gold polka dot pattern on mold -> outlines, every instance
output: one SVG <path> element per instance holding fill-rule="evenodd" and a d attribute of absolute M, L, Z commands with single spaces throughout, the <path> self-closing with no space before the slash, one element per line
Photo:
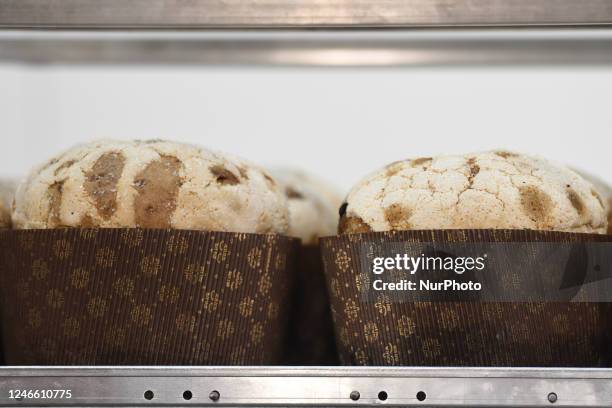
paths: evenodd
<path fill-rule="evenodd" d="M 403 316 L 398 319 L 397 323 L 398 333 L 402 337 L 408 337 L 414 334 L 416 329 L 416 323 L 409 316 Z"/>
<path fill-rule="evenodd" d="M 251 268 L 256 269 L 260 267 L 261 266 L 262 254 L 263 254 L 261 249 L 257 247 L 255 247 L 250 250 L 247 257 L 248 264 L 249 264 Z"/>
<path fill-rule="evenodd" d="M 13 360 L 24 364 L 79 365 L 127 365 L 141 364 L 176 365 L 272 364 L 280 362 L 281 337 L 268 334 L 282 332 L 287 318 L 287 301 L 290 285 L 288 280 L 295 243 L 291 239 L 245 234 L 168 230 L 98 229 L 84 235 L 77 229 L 57 229 L 41 231 L 17 231 L 8 269 L 22 272 L 6 277 L 9 294 L 7 313 L 16 316 L 6 321 L 7 325 L 17 327 L 7 337 L 7 347 Z M 23 244 L 36 241 L 36 245 Z"/>
<path fill-rule="evenodd" d="M 272 287 L 272 282 L 271 277 L 267 274 L 263 274 L 265 275 L 262 275 L 259 281 L 258 286 L 259 293 L 264 296 L 268 294 Z"/>
<path fill-rule="evenodd" d="M 211 252 L 211 257 L 219 263 L 225 262 L 224 261 L 229 257 L 230 253 L 228 246 L 224 241 L 214 242 Z"/>
<path fill-rule="evenodd" d="M 341 271 L 346 272 L 350 265 L 350 258 L 346 252 L 341 249 L 337 252 L 335 260 L 336 265 Z"/>
<path fill-rule="evenodd" d="M 152 311 L 150 306 L 143 304 L 141 304 L 134 307 L 131 312 L 131 318 L 132 322 L 139 326 L 146 326 L 151 322 L 152 318 Z"/>
<path fill-rule="evenodd" d="M 195 263 L 191 263 L 187 265 L 184 271 L 184 275 L 187 280 L 192 283 L 202 283 L 206 277 L 206 267 Z"/>
<path fill-rule="evenodd" d="M 44 260 L 40 259 L 37 259 L 32 262 L 32 274 L 36 279 L 41 280 L 45 279 L 48 275 L 49 271 L 48 263 Z"/>
<path fill-rule="evenodd" d="M 107 310 L 107 302 L 104 298 L 100 297 L 95 297 L 90 299 L 87 305 L 87 310 L 90 316 L 95 318 L 99 318 L 105 315 Z"/>
<path fill-rule="evenodd" d="M 66 259 L 71 255 L 72 251 L 72 245 L 69 241 L 62 239 L 55 241 L 54 245 L 53 246 L 53 251 L 56 257 L 60 260 L 64 260 Z"/>
<path fill-rule="evenodd" d="M 167 250 L 170 252 L 181 255 L 186 253 L 189 248 L 189 244 L 185 238 L 180 236 L 171 236 L 168 240 L 167 246 Z"/>
<path fill-rule="evenodd" d="M 75 288 L 79 289 L 83 289 L 87 285 L 89 281 L 90 272 L 86 269 L 82 267 L 74 269 L 70 274 L 70 279 L 71 285 Z"/>
<path fill-rule="evenodd" d="M 226 340 L 232 337 L 235 331 L 234 324 L 231 320 L 227 319 L 223 319 L 219 324 L 217 328 L 217 336 L 221 338 L 222 339 Z"/>
<path fill-rule="evenodd" d="M 192 315 L 183 313 L 177 316 L 175 323 L 177 328 L 181 331 L 186 332 L 193 332 L 195 329 L 196 321 L 196 317 Z"/>
<path fill-rule="evenodd" d="M 340 359 L 344 364 L 399 365 L 423 365 L 430 366 L 453 365 L 492 366 L 533 365 L 536 361 L 540 366 L 577 365 L 595 365 L 603 351 L 601 347 L 592 345 L 605 344 L 605 305 L 585 302 L 572 302 L 567 304 L 536 302 L 529 303 L 418 301 L 399 301 L 395 293 L 379 293 L 371 290 L 371 271 L 350 256 L 362 256 L 364 251 L 377 256 L 383 243 L 395 244 L 427 242 L 581 242 L 585 240 L 610 241 L 604 236 L 590 236 L 546 231 L 502 230 L 450 230 L 446 231 L 404 231 L 349 235 L 323 239 L 321 246 L 330 298 L 330 307 L 338 339 L 337 343 Z M 502 284 L 514 287 L 523 284 L 509 272 Z"/>
<path fill-rule="evenodd" d="M 232 290 L 236 290 L 237 289 L 241 286 L 243 282 L 243 278 L 241 272 L 237 270 L 232 270 L 227 273 L 226 280 L 226 287 Z"/>
<path fill-rule="evenodd" d="M 393 344 L 387 344 L 384 349 L 383 356 L 384 360 L 387 365 L 398 365 L 400 361 L 399 360 L 399 356 L 398 349 L 397 345 Z"/>
<path fill-rule="evenodd" d="M 174 286 L 169 286 L 163 285 L 159 290 L 158 294 L 158 298 L 160 302 L 173 304 L 177 302 L 180 296 L 180 292 L 178 288 Z"/>
<path fill-rule="evenodd" d="M 379 329 L 376 323 L 372 322 L 371 322 L 364 324 L 364 332 L 366 341 L 370 342 L 374 342 L 378 340 L 379 336 Z"/>
<path fill-rule="evenodd" d="M 240 314 L 244 317 L 248 317 L 252 315 L 255 301 L 254 299 L 250 297 L 246 297 L 240 302 L 239 306 L 239 310 Z"/>
<path fill-rule="evenodd" d="M 134 280 L 128 277 L 119 277 L 115 282 L 113 286 L 115 290 L 119 295 L 127 297 L 132 295 L 135 285 Z"/>
<path fill-rule="evenodd" d="M 264 330 L 262 322 L 258 322 L 253 325 L 253 326 L 250 333 L 251 340 L 252 342 L 257 344 L 257 343 L 261 342 L 264 336 Z"/>
<path fill-rule="evenodd" d="M 149 255 L 143 257 L 140 262 L 140 271 L 145 275 L 153 276 L 158 275 L 161 269 L 161 262 L 159 257 L 153 255 Z"/>
<path fill-rule="evenodd" d="M 57 289 L 50 289 L 47 295 L 47 302 L 48 306 L 52 308 L 57 309 L 62 307 L 64 303 L 64 293 L 61 291 Z"/>
<path fill-rule="evenodd" d="M 203 306 L 206 311 L 211 312 L 211 313 L 216 311 L 219 306 L 221 302 L 220 297 L 216 291 L 213 290 L 209 292 L 206 292 L 203 298 Z"/>
<path fill-rule="evenodd" d="M 347 319 L 352 320 L 357 319 L 360 310 L 357 302 L 351 299 L 347 300 L 346 305 L 344 311 L 345 314 Z"/>
<path fill-rule="evenodd" d="M 109 248 L 101 248 L 96 251 L 96 262 L 97 266 L 104 268 L 108 268 L 112 267 L 115 261 L 115 253 L 113 249 Z"/>
<path fill-rule="evenodd" d="M 391 302 L 388 296 L 384 294 L 380 294 L 378 298 L 375 303 L 375 307 L 379 314 L 383 315 L 381 316 L 386 316 L 386 315 L 391 313 Z"/>

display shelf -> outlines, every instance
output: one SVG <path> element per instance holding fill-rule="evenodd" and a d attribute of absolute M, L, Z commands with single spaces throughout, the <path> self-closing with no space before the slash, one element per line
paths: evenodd
<path fill-rule="evenodd" d="M 519 65 L 612 65 L 612 30 L 556 28 L 552 29 L 491 29 L 485 30 L 459 29 L 376 31 L 272 31 L 207 31 L 203 32 L 181 31 L 59 31 L 11 30 L 0 32 L 0 62 L 14 62 L 34 64 L 176 64 L 290 66 L 349 66 L 380 67 L 474 65 L 498 66 Z"/>
<path fill-rule="evenodd" d="M 137 63 L 235 65 L 362 66 L 494 65 L 565 64 L 596 65 L 612 63 L 612 0 L 308 0 L 304 1 L 280 0 L 233 1 L 219 0 L 0 0 L 0 62 L 13 61 L 32 63 Z"/>
<path fill-rule="evenodd" d="M 0 0 L 0 26 L 23 27 L 140 28 L 144 27 L 165 28 L 180 27 L 184 28 L 249 27 L 267 28 L 272 27 L 405 27 L 519 25 L 581 25 L 612 24 L 612 3 L 608 0 L 380 0 L 308 0 L 304 1 L 280 0 L 229 1 L 223 0 Z"/>
<path fill-rule="evenodd" d="M 448 407 L 456 406 L 587 407 L 611 406 L 612 402 L 612 369 L 433 368 L 297 367 L 172 367 L 26 368 L 6 367 L 0 369 L 0 406 L 209 406 L 352 406 L 425 406 Z M 70 398 L 34 398 L 35 393 L 51 390 L 69 390 Z M 16 400 L 10 398 L 11 390 L 25 392 L 26 398 Z"/>

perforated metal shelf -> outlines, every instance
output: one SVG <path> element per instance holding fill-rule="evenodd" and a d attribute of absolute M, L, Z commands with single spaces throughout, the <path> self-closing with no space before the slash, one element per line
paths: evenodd
<path fill-rule="evenodd" d="M 276 406 L 403 406 L 536 407 L 602 407 L 612 405 L 612 369 L 514 369 L 470 368 L 407 368 L 321 367 L 306 368 L 274 367 L 159 367 L 39 368 L 8 368 L 0 368 L 0 406 L 191 406 L 223 406 L 227 407 Z M 70 390 L 70 398 L 40 398 L 41 393 L 47 390 Z M 11 398 L 11 391 L 22 390 L 26 397 L 19 400 Z M 39 398 L 35 398 L 35 391 L 39 391 Z"/>

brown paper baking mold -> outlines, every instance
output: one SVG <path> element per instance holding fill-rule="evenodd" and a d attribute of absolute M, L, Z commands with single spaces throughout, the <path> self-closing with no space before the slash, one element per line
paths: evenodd
<path fill-rule="evenodd" d="M 275 235 L 264 235 L 175 230 L 105 229 L 14 230 L 1 236 L 4 258 L 2 285 L 4 340 L 6 363 L 14 365 L 255 365 L 277 364 L 282 356 L 283 337 L 277 334 L 286 332 L 289 293 L 296 245 L 296 240 Z"/>
<path fill-rule="evenodd" d="M 5 365 L 4 353 L 3 336 L 3 323 L 1 318 L 2 314 L 3 300 L 2 296 L 3 280 L 3 276 L 5 272 L 4 268 L 5 262 L 5 248 L 4 244 L 5 242 L 4 238 L 9 230 L 5 229 L 0 229 L 0 365 Z"/>
<path fill-rule="evenodd" d="M 598 242 L 611 240 L 612 236 L 521 230 L 432 230 L 428 231 L 408 231 L 350 234 L 322 239 L 321 246 L 329 292 L 339 355 L 342 365 L 478 366 L 597 366 L 602 363 L 608 328 L 608 303 L 532 303 L 418 302 L 390 302 L 382 293 L 375 302 L 363 302 L 360 290 L 365 281 L 357 271 L 361 269 L 359 255 L 364 243 L 406 242 Z"/>
<path fill-rule="evenodd" d="M 339 361 L 337 355 L 333 324 L 331 315 L 329 298 L 326 286 L 320 247 L 316 245 L 301 245 L 297 251 L 294 282 L 291 301 L 292 305 L 286 351 L 284 363 L 290 365 L 338 365 Z"/>

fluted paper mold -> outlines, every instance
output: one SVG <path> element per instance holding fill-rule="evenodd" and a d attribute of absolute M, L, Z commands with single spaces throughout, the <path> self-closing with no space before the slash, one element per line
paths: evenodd
<path fill-rule="evenodd" d="M 607 337 L 609 303 L 568 302 L 530 303 L 491 302 L 487 303 L 447 301 L 389 302 L 383 296 L 375 302 L 364 302 L 360 291 L 364 283 L 358 272 L 361 267 L 360 252 L 364 243 L 409 242 L 599 242 L 612 240 L 612 236 L 520 230 L 432 230 L 349 234 L 323 239 L 321 244 L 340 359 L 344 365 L 479 366 L 597 366 L 601 364 Z"/>
<path fill-rule="evenodd" d="M 296 244 L 295 240 L 275 235 L 266 235 L 176 230 L 106 229 L 11 230 L 0 237 L 3 254 L 2 290 L 5 357 L 8 365 L 253 365 L 277 364 L 282 356 L 282 333 L 286 331 L 291 271 Z"/>

